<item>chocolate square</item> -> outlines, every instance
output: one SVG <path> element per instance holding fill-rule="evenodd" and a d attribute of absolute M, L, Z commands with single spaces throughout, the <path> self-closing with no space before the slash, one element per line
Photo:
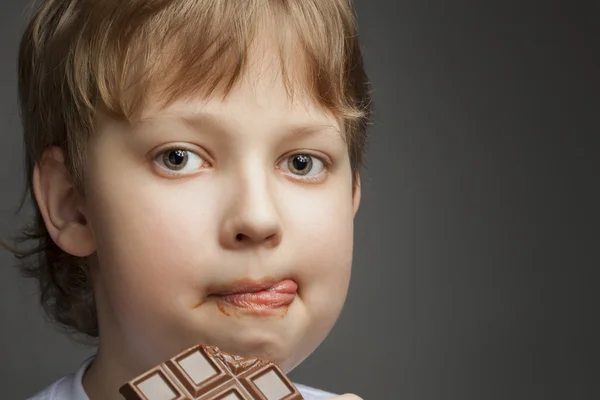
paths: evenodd
<path fill-rule="evenodd" d="M 181 353 L 122 386 L 119 392 L 128 400 L 302 400 L 303 398 L 297 389 L 276 364 L 257 358 L 246 358 L 220 351 L 217 347 L 197 345 Z"/>

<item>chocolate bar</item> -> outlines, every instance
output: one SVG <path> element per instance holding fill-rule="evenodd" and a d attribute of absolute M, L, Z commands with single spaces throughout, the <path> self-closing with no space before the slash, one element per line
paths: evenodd
<path fill-rule="evenodd" d="M 197 345 L 158 365 L 123 385 L 119 391 L 126 400 L 303 400 L 302 395 L 276 364 L 257 358 L 246 358 L 224 352 L 213 346 Z"/>

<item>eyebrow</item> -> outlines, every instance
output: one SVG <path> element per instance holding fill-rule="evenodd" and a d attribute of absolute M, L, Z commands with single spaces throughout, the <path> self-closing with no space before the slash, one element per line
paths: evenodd
<path fill-rule="evenodd" d="M 184 124 L 189 127 L 194 131 L 207 130 L 219 134 L 230 136 L 230 131 L 227 127 L 227 123 L 224 119 L 209 113 L 200 112 L 190 116 L 179 116 L 174 118 L 152 117 L 143 118 L 131 125 L 136 132 L 148 126 L 157 125 L 171 121 Z M 308 137 L 319 134 L 325 134 L 338 137 L 343 140 L 340 130 L 334 125 L 330 123 L 296 123 L 287 125 L 283 127 L 283 132 L 287 135 L 295 137 Z"/>

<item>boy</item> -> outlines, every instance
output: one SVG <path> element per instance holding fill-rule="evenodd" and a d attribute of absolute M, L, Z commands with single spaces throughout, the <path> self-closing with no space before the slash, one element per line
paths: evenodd
<path fill-rule="evenodd" d="M 314 351 L 331 330 L 343 307 L 349 283 L 353 244 L 353 219 L 360 202 L 359 171 L 362 161 L 371 101 L 355 29 L 352 0 L 45 0 L 22 37 L 19 60 L 19 89 L 26 147 L 28 188 L 35 198 L 36 221 L 24 237 L 40 241 L 38 247 L 26 254 L 36 256 L 37 263 L 22 264 L 25 271 L 40 282 L 42 304 L 53 320 L 75 332 L 98 340 L 97 354 L 78 369 L 32 398 L 39 400 L 120 400 L 118 389 L 125 382 L 188 347 L 201 343 L 214 345 L 230 353 L 268 358 L 288 373 Z M 298 384 L 306 400 L 330 398 L 333 394 Z"/>

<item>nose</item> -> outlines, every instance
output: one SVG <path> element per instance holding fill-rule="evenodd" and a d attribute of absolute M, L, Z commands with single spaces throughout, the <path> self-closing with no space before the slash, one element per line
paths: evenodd
<path fill-rule="evenodd" d="M 232 185 L 231 197 L 228 199 L 229 205 L 226 210 L 220 236 L 221 245 L 226 248 L 235 249 L 260 246 L 270 248 L 276 247 L 281 242 L 282 230 L 280 218 L 275 199 L 275 194 L 270 186 L 271 184 L 266 176 L 250 175 L 238 178 Z"/>

